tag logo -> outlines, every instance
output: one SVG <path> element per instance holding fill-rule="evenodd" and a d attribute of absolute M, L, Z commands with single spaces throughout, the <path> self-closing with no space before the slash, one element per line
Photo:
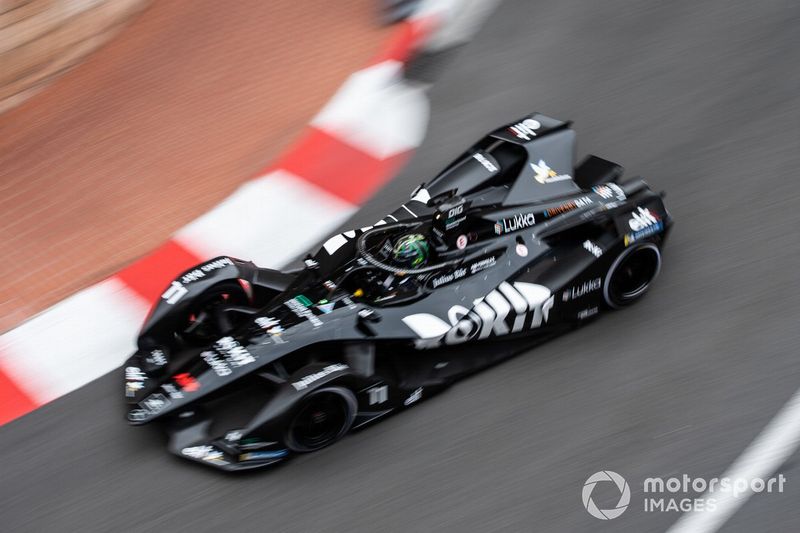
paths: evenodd
<path fill-rule="evenodd" d="M 566 174 L 560 175 L 551 169 L 544 160 L 540 159 L 537 165 L 535 162 L 530 164 L 535 174 L 534 177 L 536 181 L 542 184 L 552 183 L 554 182 L 572 179 L 571 176 Z"/>

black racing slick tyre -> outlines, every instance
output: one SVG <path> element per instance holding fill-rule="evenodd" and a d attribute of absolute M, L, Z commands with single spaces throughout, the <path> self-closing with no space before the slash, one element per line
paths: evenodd
<path fill-rule="evenodd" d="M 326 387 L 313 392 L 302 399 L 289 424 L 286 433 L 286 445 L 290 450 L 301 453 L 312 452 L 333 444 L 346 434 L 352 425 L 357 412 L 357 400 L 351 391 L 342 387 Z"/>
<path fill-rule="evenodd" d="M 612 264 L 605 279 L 603 288 L 605 301 L 611 308 L 618 309 L 632 304 L 645 294 L 653 281 L 659 274 L 661 267 L 661 256 L 659 248 L 655 244 L 648 242 L 626 248 L 615 260 Z"/>

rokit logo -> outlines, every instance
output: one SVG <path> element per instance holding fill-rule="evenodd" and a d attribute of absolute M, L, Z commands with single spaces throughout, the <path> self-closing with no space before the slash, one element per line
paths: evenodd
<path fill-rule="evenodd" d="M 493 336 L 500 336 L 540 327 L 548 321 L 549 313 L 553 306 L 554 299 L 549 289 L 540 285 L 522 282 L 509 283 L 504 282 L 484 297 L 475 300 L 472 310 L 460 305 L 453 305 L 448 312 L 448 322 L 432 314 L 422 313 L 404 317 L 403 321 L 419 338 L 415 343 L 416 349 L 425 349 L 462 343 L 474 339 L 483 339 Z"/>

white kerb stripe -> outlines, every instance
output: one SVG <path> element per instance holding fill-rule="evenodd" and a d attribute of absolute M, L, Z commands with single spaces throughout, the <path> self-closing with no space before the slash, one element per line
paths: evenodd
<path fill-rule="evenodd" d="M 434 33 L 426 40 L 423 49 L 430 52 L 439 51 L 468 42 L 500 2 L 502 0 L 423 0 L 413 18 L 423 18 L 432 16 L 441 21 Z"/>
<path fill-rule="evenodd" d="M 75 294 L 0 337 L 0 355 L 3 359 L 3 366 L 17 385 L 38 402 L 45 403 L 70 392 L 120 366 L 135 349 L 136 336 L 151 305 L 117 279 L 111 278 Z"/>
<path fill-rule="evenodd" d="M 263 267 L 278 268 L 307 251 L 309 246 L 323 238 L 345 221 L 356 210 L 355 206 L 284 170 L 277 170 L 242 186 L 218 206 L 179 231 L 175 238 L 182 245 L 204 258 L 227 255 L 254 262 Z"/>
<path fill-rule="evenodd" d="M 350 76 L 338 92 L 312 121 L 312 125 L 333 135 L 344 142 L 362 150 L 378 159 L 382 159 L 411 150 L 420 145 L 425 135 L 429 116 L 429 102 L 422 87 L 413 84 L 403 79 L 403 63 L 393 60 L 387 60 L 359 71 Z"/>

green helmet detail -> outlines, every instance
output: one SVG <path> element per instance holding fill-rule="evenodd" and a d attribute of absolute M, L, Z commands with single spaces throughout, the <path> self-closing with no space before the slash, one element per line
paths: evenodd
<path fill-rule="evenodd" d="M 397 240 L 392 251 L 393 260 L 406 267 L 412 268 L 424 266 L 428 260 L 430 251 L 428 243 L 425 237 L 420 234 L 408 234 Z"/>

